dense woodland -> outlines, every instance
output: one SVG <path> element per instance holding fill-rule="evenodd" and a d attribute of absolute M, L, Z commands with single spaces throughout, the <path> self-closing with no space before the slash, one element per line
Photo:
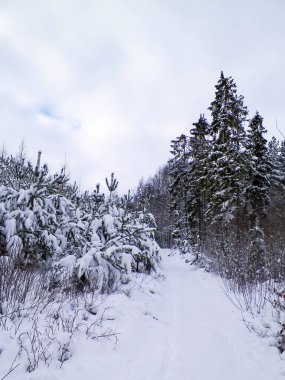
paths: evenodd
<path fill-rule="evenodd" d="M 214 99 L 209 107 L 211 119 L 207 120 L 203 113 L 193 125 L 188 135 L 183 134 L 171 142 L 171 158 L 168 164 L 153 177 L 141 183 L 137 190 L 137 198 L 145 202 L 158 221 L 157 239 L 163 245 L 171 244 L 177 247 L 184 253 L 192 253 L 192 261 L 220 274 L 223 278 L 231 280 L 232 289 L 250 298 L 262 284 L 266 284 L 267 290 L 274 293 L 274 306 L 284 311 L 282 296 L 285 276 L 285 212 L 285 141 L 280 142 L 274 137 L 268 142 L 266 138 L 266 131 L 261 114 L 257 112 L 251 116 L 244 102 L 244 97 L 238 94 L 237 87 L 233 79 L 224 76 L 223 71 L 216 86 Z M 264 298 L 263 289 L 258 297 Z"/>
<path fill-rule="evenodd" d="M 22 147 L 15 157 L 2 152 L 0 158 L 0 329 L 11 332 L 11 338 L 18 341 L 20 357 L 25 351 L 29 362 L 26 370 L 33 371 L 41 362 L 50 363 L 55 352 L 62 352 L 56 359 L 62 362 L 68 359 L 69 345 L 78 326 L 84 326 L 86 334 L 94 336 L 93 327 L 99 325 L 97 320 L 85 324 L 86 316 L 82 311 L 96 315 L 92 308 L 93 301 L 99 294 L 119 291 L 137 273 L 151 274 L 158 272 L 160 257 L 159 246 L 175 248 L 188 257 L 186 262 L 201 266 L 222 276 L 227 281 L 232 292 L 243 297 L 247 308 L 256 309 L 256 302 L 260 308 L 268 298 L 278 314 L 277 345 L 282 353 L 285 348 L 285 328 L 280 312 L 285 312 L 283 286 L 285 278 L 285 240 L 284 236 L 285 216 L 285 141 L 280 142 L 273 138 L 268 142 L 262 116 L 257 112 L 250 117 L 242 95 L 238 94 L 234 80 L 221 73 L 213 102 L 209 105 L 210 121 L 202 113 L 187 135 L 182 134 L 171 142 L 171 159 L 152 177 L 145 181 L 141 180 L 134 194 L 119 196 L 117 192 L 118 182 L 113 173 L 106 181 L 109 194 L 103 194 L 98 184 L 92 192 L 80 192 L 76 184 L 72 183 L 63 168 L 60 173 L 50 174 L 47 164 L 42 165 L 40 151 L 36 163 L 29 162 Z M 45 333 L 39 332 L 41 324 L 39 317 L 43 310 L 54 309 L 54 305 L 59 305 L 56 313 L 52 312 L 43 315 L 49 326 Z M 63 326 L 70 326 L 70 317 L 73 321 L 68 343 L 61 343 L 58 337 Z M 25 333 L 21 332 L 24 321 L 31 327 Z M 67 298 L 71 302 L 67 311 L 63 304 Z M 49 347 L 58 344 L 57 351 Z M 57 332 L 52 328 L 55 323 L 58 327 Z M 39 353 L 35 357 L 35 344 Z M 77 305 L 74 310 L 74 299 Z"/>

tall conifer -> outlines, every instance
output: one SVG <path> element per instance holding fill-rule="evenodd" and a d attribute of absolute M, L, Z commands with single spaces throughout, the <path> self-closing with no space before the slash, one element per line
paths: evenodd
<path fill-rule="evenodd" d="M 246 176 L 245 151 L 244 147 L 245 139 L 245 133 L 244 124 L 248 112 L 243 103 L 243 96 L 237 94 L 236 84 L 231 77 L 225 77 L 222 71 L 219 81 L 216 86 L 216 92 L 215 99 L 211 104 L 209 108 L 212 116 L 212 122 L 210 131 L 212 138 L 212 151 L 209 157 L 209 182 L 211 195 L 211 199 L 208 210 L 208 214 L 214 221 L 218 221 L 225 225 L 236 217 L 237 237 L 239 240 L 240 228 L 240 215 L 243 204 L 243 193 L 244 183 Z"/>

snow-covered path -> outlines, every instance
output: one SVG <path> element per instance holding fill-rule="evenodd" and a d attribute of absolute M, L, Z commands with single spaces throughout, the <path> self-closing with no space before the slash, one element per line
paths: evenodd
<path fill-rule="evenodd" d="M 218 279 L 200 270 L 194 270 L 185 264 L 177 257 L 167 257 L 164 261 L 167 278 L 165 290 L 165 297 L 171 311 L 167 335 L 171 358 L 165 379 L 187 379 L 208 380 L 212 379 L 251 380 L 266 380 L 284 378 L 281 373 L 282 364 L 275 349 L 268 347 L 264 341 L 249 332 L 242 321 L 241 313 L 231 304 L 219 285 Z"/>
<path fill-rule="evenodd" d="M 285 364 L 280 359 L 276 350 L 247 330 L 240 314 L 229 301 L 220 286 L 217 278 L 200 270 L 196 270 L 185 264 L 179 256 L 168 256 L 168 251 L 163 251 L 163 265 L 165 270 L 166 280 L 157 282 L 145 277 L 139 291 L 135 289 L 129 298 L 124 294 L 110 295 L 107 302 L 113 307 L 107 310 L 106 323 L 120 332 L 118 344 L 104 340 L 98 343 L 82 340 L 74 349 L 74 356 L 59 370 L 47 370 L 37 371 L 28 379 L 51 380 L 73 380 L 81 378 L 87 380 L 99 379 L 104 380 L 261 380 L 285 379 Z"/>

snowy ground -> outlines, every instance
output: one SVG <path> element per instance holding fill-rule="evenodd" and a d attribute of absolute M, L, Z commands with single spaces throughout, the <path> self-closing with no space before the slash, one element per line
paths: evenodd
<path fill-rule="evenodd" d="M 30 374 L 21 374 L 17 369 L 6 379 L 55 380 L 73 380 L 81 378 L 85 380 L 99 379 L 104 380 L 226 380 L 270 380 L 285 379 L 285 362 L 280 359 L 277 349 L 269 346 L 266 341 L 249 332 L 243 323 L 241 314 L 230 302 L 224 293 L 217 278 L 200 270 L 196 270 L 185 264 L 179 256 L 168 256 L 169 251 L 162 250 L 165 279 L 154 280 L 148 277 L 138 277 L 137 286 L 119 294 L 111 295 L 106 301 L 105 307 L 111 306 L 105 312 L 105 325 L 119 332 L 117 343 L 114 339 L 97 342 L 83 338 L 73 346 L 73 357 L 64 364 L 61 369 L 51 368 L 41 368 Z"/>

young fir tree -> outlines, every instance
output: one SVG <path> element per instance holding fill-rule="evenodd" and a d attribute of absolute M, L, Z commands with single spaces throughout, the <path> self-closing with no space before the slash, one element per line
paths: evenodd
<path fill-rule="evenodd" d="M 222 72 L 219 80 L 216 86 L 216 92 L 215 99 L 211 104 L 209 108 L 212 116 L 212 121 L 210 133 L 212 136 L 212 150 L 208 160 L 209 172 L 209 183 L 211 199 L 209 203 L 208 212 L 208 216 L 214 221 L 219 221 L 222 227 L 228 225 L 232 219 L 236 219 L 236 236 L 239 241 L 241 224 L 241 211 L 243 206 L 244 198 L 243 190 L 245 186 L 246 174 L 245 151 L 244 147 L 245 139 L 245 133 L 244 124 L 248 112 L 243 103 L 243 97 L 237 94 L 236 84 L 231 77 L 226 78 Z"/>

